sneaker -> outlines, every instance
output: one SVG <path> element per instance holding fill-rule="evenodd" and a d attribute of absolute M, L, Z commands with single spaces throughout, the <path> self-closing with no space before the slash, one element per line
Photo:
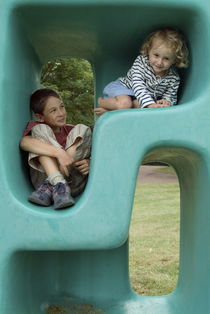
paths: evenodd
<path fill-rule="evenodd" d="M 44 181 L 29 197 L 28 199 L 30 202 L 38 204 L 43 206 L 47 206 L 51 205 L 52 201 L 52 186 L 48 181 Z"/>
<path fill-rule="evenodd" d="M 54 209 L 59 209 L 71 206 L 75 204 L 75 202 L 71 195 L 70 187 L 67 184 L 60 182 L 53 186 L 53 193 Z"/>

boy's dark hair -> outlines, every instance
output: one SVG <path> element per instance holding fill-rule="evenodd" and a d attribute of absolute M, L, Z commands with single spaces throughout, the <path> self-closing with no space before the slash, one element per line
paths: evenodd
<path fill-rule="evenodd" d="M 59 99 L 61 99 L 60 98 L 59 94 L 55 91 L 51 89 L 46 88 L 42 88 L 35 91 L 35 92 L 31 94 L 30 99 L 30 108 L 36 115 L 36 113 L 41 114 L 43 113 L 46 103 L 49 97 L 55 97 Z"/>

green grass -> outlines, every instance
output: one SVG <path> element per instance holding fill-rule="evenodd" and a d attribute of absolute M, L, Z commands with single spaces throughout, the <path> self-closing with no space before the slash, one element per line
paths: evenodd
<path fill-rule="evenodd" d="M 179 210 L 180 206 L 179 201 L 179 184 L 137 184 L 133 209 L 132 219 L 130 229 L 129 241 L 130 251 L 129 265 L 130 269 L 130 279 L 134 290 L 142 295 L 164 295 L 169 293 L 175 289 L 178 277 L 179 257 Z M 99 309 L 93 309 L 91 305 L 76 305 L 72 313 L 77 314 L 84 313 L 97 314 L 102 313 Z M 52 305 L 46 314 L 61 314 L 70 313 L 67 309 L 58 305 Z"/>
<path fill-rule="evenodd" d="M 130 231 L 130 257 L 129 261 L 130 265 L 130 276 L 133 288 L 141 295 L 162 295 L 167 294 L 175 289 L 178 276 L 179 252 L 179 184 L 141 184 L 137 185 Z"/>

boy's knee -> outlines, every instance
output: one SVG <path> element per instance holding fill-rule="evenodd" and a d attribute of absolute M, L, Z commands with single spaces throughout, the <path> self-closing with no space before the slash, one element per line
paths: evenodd
<path fill-rule="evenodd" d="M 78 124 L 76 125 L 75 125 L 73 130 L 75 131 L 73 132 L 79 132 L 77 133 L 84 136 L 85 135 L 91 136 L 91 128 L 83 124 Z"/>
<path fill-rule="evenodd" d="M 48 135 L 52 135 L 54 134 L 53 131 L 50 126 L 41 123 L 36 125 L 31 129 L 32 136 L 38 138 L 43 138 L 43 136 Z"/>

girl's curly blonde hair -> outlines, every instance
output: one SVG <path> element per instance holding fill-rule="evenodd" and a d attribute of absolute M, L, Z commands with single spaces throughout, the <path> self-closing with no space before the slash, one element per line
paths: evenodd
<path fill-rule="evenodd" d="M 175 66 L 176 66 L 180 68 L 187 67 L 189 63 L 188 56 L 189 56 L 189 52 L 187 46 L 186 41 L 182 33 L 178 30 L 174 28 L 162 28 L 164 29 L 160 29 L 153 32 L 147 37 L 140 50 L 140 53 L 144 55 L 148 55 L 152 45 L 154 39 L 159 39 L 165 42 L 174 52 L 176 57 L 175 62 Z"/>

